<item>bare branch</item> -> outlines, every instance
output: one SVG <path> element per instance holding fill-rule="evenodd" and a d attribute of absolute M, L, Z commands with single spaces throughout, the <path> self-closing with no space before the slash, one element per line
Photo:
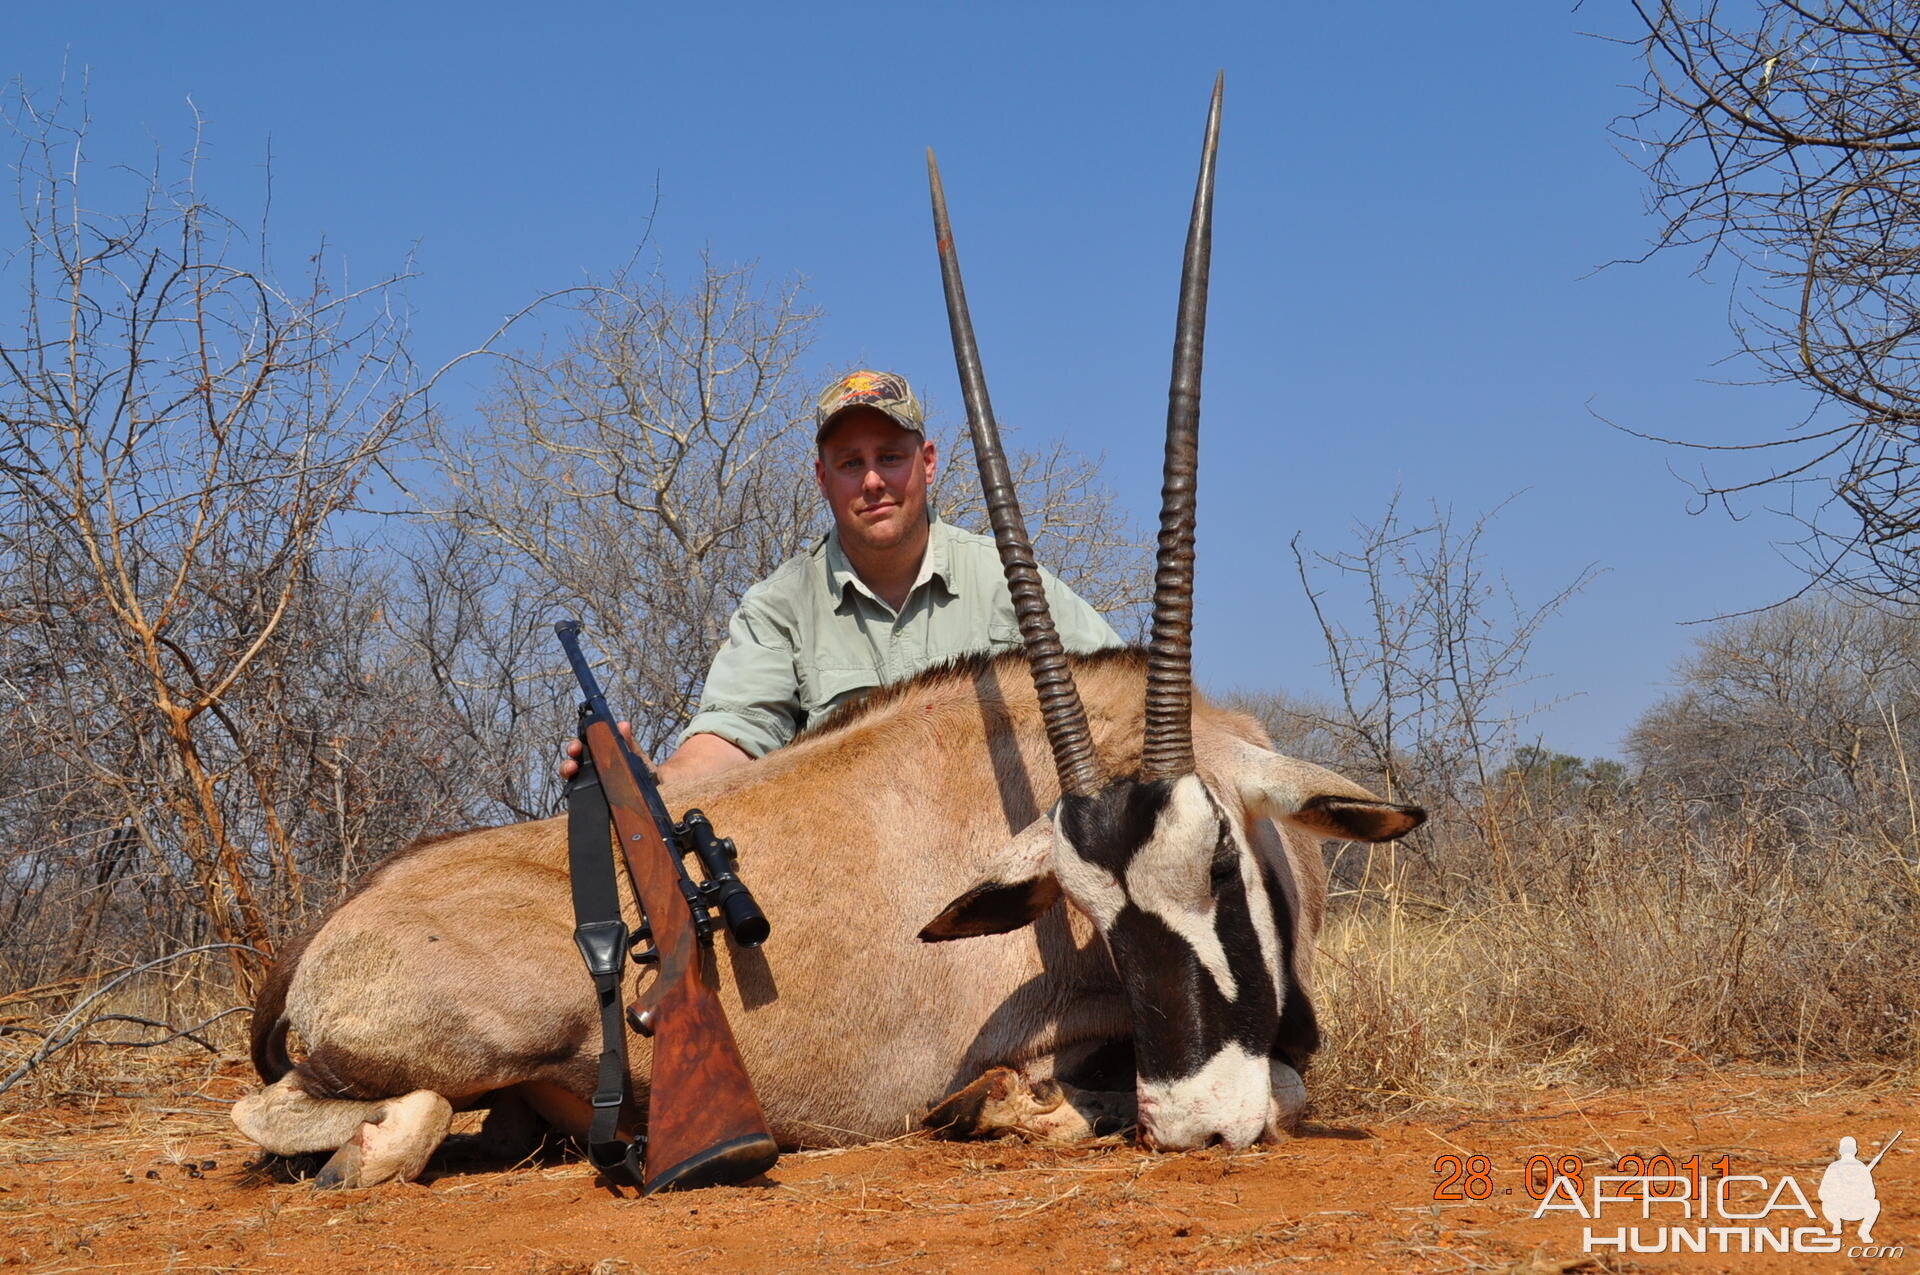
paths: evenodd
<path fill-rule="evenodd" d="M 1811 574 L 1872 595 L 1910 599 L 1920 581 L 1920 479 L 1913 464 L 1920 441 L 1920 292 L 1920 91 L 1911 5 L 1847 0 L 1774 1 L 1742 5 L 1635 0 L 1644 72 L 1639 110 L 1614 122 L 1649 179 L 1660 230 L 1655 248 L 1699 251 L 1702 268 L 1723 255 L 1740 267 L 1735 334 L 1762 381 L 1801 385 L 1813 393 L 1815 428 L 1783 427 L 1734 445 L 1658 440 L 1722 453 L 1785 450 L 1790 458 L 1735 477 L 1714 476 L 1695 484 L 1703 505 L 1761 489 L 1811 495 L 1811 507 L 1781 510 L 1806 528 L 1799 547 Z"/>

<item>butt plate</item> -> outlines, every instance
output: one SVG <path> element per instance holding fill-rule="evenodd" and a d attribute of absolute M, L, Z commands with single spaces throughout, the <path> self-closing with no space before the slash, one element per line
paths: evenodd
<path fill-rule="evenodd" d="M 777 1145 L 769 1135 L 760 1132 L 721 1143 L 649 1176 L 643 1186 L 643 1194 L 650 1195 L 663 1191 L 739 1183 L 773 1168 L 778 1158 Z"/>

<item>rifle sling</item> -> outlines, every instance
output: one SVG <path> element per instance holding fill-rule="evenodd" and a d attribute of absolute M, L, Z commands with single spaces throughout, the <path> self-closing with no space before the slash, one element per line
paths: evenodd
<path fill-rule="evenodd" d="M 575 940 L 595 984 L 603 1040 L 587 1144 L 590 1161 L 610 1182 L 622 1177 L 635 1185 L 642 1184 L 641 1142 L 622 1140 L 618 1135 L 619 1118 L 628 1093 L 628 1082 L 621 991 L 630 935 L 621 917 L 610 835 L 610 812 L 606 796 L 590 759 L 583 757 L 581 767 L 567 790 L 570 882 L 576 923 Z"/>

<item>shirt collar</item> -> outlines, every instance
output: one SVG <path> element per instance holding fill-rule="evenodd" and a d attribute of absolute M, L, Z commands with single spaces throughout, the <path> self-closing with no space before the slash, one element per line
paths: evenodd
<path fill-rule="evenodd" d="M 848 605 L 848 590 L 855 591 L 884 606 L 881 601 L 854 569 L 839 540 L 838 531 L 835 527 L 827 533 L 824 543 L 824 563 L 827 587 L 839 610 Z M 935 515 L 929 519 L 929 535 L 920 570 L 909 593 L 908 597 L 935 580 L 948 597 L 954 596 L 950 564 L 951 528 Z"/>

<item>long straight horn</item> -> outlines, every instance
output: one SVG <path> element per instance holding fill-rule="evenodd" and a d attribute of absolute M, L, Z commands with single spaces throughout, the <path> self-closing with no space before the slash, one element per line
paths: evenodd
<path fill-rule="evenodd" d="M 1191 655 L 1198 434 L 1215 166 L 1224 73 L 1215 82 L 1184 256 L 1169 397 L 1160 530 L 1158 538 L 1152 635 L 1149 650 L 1141 779 L 1148 780 L 1176 777 L 1194 772 L 1191 719 Z"/>
<path fill-rule="evenodd" d="M 1003 565 L 1063 791 L 1080 797 L 1094 794 L 1103 784 L 1086 716 L 1051 615 L 992 412 L 965 296 L 937 164 L 931 147 L 927 157 L 935 231 L 956 362 L 986 504 Z"/>

